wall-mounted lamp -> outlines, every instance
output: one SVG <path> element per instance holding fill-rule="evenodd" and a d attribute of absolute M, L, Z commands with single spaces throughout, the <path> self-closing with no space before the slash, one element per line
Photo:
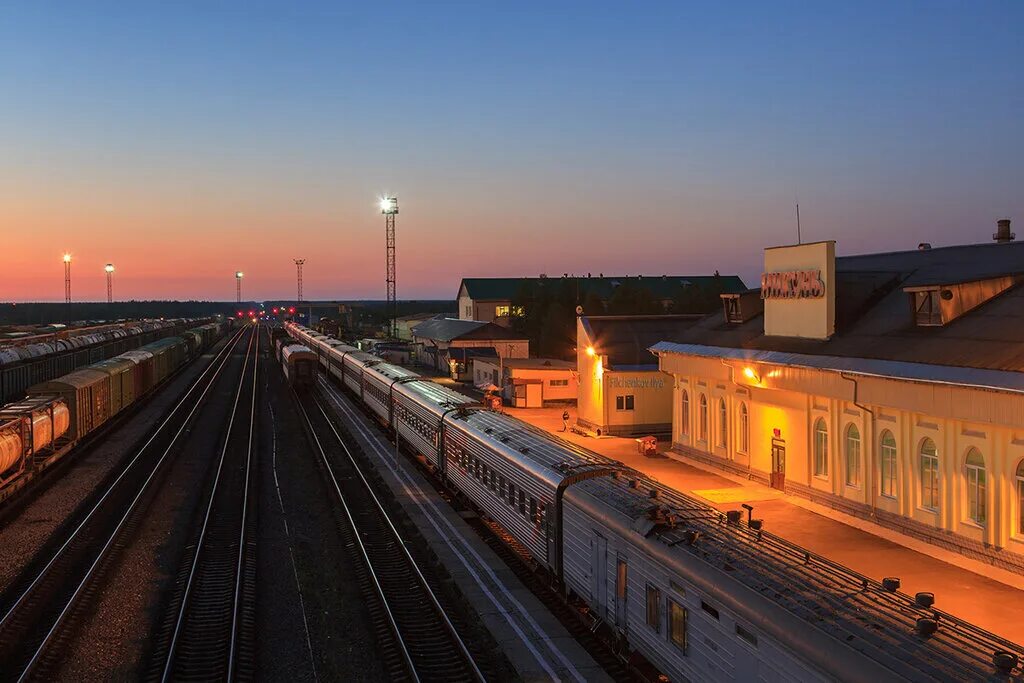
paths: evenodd
<path fill-rule="evenodd" d="M 759 384 L 761 380 L 760 376 L 757 374 L 753 368 L 748 366 L 743 369 L 743 373 L 745 377 L 755 383 Z"/>

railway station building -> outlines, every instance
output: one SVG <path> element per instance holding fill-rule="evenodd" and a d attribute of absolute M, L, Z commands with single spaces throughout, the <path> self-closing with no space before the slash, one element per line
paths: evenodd
<path fill-rule="evenodd" d="M 578 316 L 577 321 L 577 366 L 579 375 L 577 397 L 577 426 L 586 432 L 599 436 L 629 436 L 668 435 L 672 428 L 672 378 L 659 368 L 658 359 L 649 349 L 659 341 L 678 338 L 684 330 L 701 320 L 701 315 L 640 315 L 636 316 Z"/>
<path fill-rule="evenodd" d="M 837 257 L 835 242 L 829 241 L 765 249 L 762 289 L 723 297 L 723 313 L 707 316 L 674 340 L 652 345 L 672 389 L 672 450 L 679 458 L 711 465 L 1017 573 L 1024 573 L 1024 243 L 1013 241 L 1008 221 L 1001 223 L 992 243 Z"/>
<path fill-rule="evenodd" d="M 418 358 L 423 363 L 449 375 L 454 379 L 467 380 L 471 378 L 471 361 L 474 355 L 485 353 L 482 349 L 492 349 L 494 356 L 502 358 L 529 358 L 529 341 L 527 337 L 502 326 L 487 322 L 446 318 L 431 318 L 420 323 L 412 328 L 413 342 L 418 346 Z"/>

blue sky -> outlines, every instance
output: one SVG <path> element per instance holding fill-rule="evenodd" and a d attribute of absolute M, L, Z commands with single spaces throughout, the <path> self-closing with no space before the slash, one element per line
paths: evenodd
<path fill-rule="evenodd" d="M 988 240 L 998 217 L 1023 217 L 1024 105 L 1024 3 L 505 3 L 29 3 L 0 7 L 0 84 L 7 96 L 0 111 L 0 221 L 20 235 L 0 258 L 12 281 L 0 299 L 61 298 L 59 251 L 69 248 L 80 262 L 116 260 L 125 295 L 231 297 L 235 268 L 248 271 L 252 296 L 286 297 L 293 287 L 292 257 L 306 256 L 306 296 L 379 296 L 383 291 L 383 236 L 372 198 L 384 190 L 399 195 L 399 296 L 452 296 L 461 276 L 573 272 L 662 273 L 738 272 L 750 281 L 759 272 L 761 248 L 794 239 L 794 202 L 799 198 L 805 239 L 837 239 L 840 254 Z M 102 273 L 89 273 L 82 290 L 102 294 Z"/>

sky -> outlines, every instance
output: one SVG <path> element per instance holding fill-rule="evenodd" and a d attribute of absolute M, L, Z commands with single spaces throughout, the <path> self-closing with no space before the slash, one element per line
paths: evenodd
<path fill-rule="evenodd" d="M 234 271 L 243 269 L 245 299 L 295 297 L 295 258 L 303 258 L 306 299 L 385 297 L 384 221 L 375 203 L 383 192 L 397 195 L 398 297 L 453 299 L 464 276 L 736 273 L 756 286 L 764 247 L 796 241 L 795 203 L 799 202 L 803 240 L 835 239 L 840 254 L 989 241 L 998 218 L 1017 218 L 1016 230 L 1024 233 L 1024 2 L 855 2 L 609 3 L 163 2 L 32 2 L 0 4 L 0 301 L 63 300 L 63 252 L 71 252 L 75 301 L 105 298 L 104 263 L 115 263 L 115 298 L 234 299 Z"/>

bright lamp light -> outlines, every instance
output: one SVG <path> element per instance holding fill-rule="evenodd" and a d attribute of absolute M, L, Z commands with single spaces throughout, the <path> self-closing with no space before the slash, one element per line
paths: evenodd
<path fill-rule="evenodd" d="M 107 273 L 110 273 L 114 272 L 115 268 L 113 264 L 107 263 L 104 269 Z"/>
<path fill-rule="evenodd" d="M 754 369 L 748 366 L 744 368 L 743 373 L 745 377 L 752 381 L 756 383 L 760 381 L 760 379 Z"/>
<path fill-rule="evenodd" d="M 71 262 L 72 259 L 71 254 L 67 253 L 66 252 L 63 256 L 63 261 L 66 263 Z"/>

